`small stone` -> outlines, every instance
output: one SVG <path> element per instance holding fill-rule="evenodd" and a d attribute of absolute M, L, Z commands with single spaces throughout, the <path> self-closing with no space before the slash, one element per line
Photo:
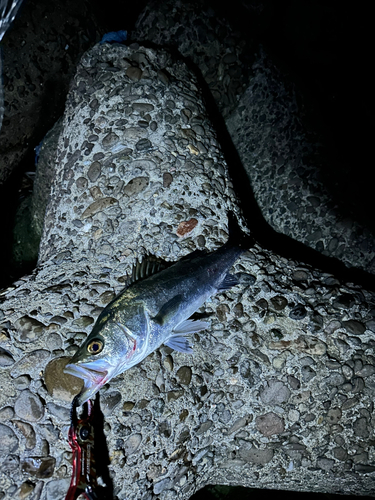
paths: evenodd
<path fill-rule="evenodd" d="M 26 316 L 20 318 L 14 323 L 19 333 L 19 340 L 22 342 L 33 342 L 39 338 L 42 335 L 46 328 L 44 324 L 33 318 Z"/>
<path fill-rule="evenodd" d="M 227 313 L 230 313 L 230 309 L 228 305 L 226 304 L 221 304 L 217 307 L 216 312 L 217 316 L 220 322 L 222 323 L 226 323 L 227 321 Z"/>
<path fill-rule="evenodd" d="M 94 323 L 94 319 L 92 317 L 88 316 L 80 316 L 80 317 L 73 321 L 72 325 L 76 326 L 83 329 L 89 326 L 93 323 Z"/>
<path fill-rule="evenodd" d="M 10 373 L 13 378 L 18 377 L 25 374 L 29 375 L 33 378 L 39 378 L 41 370 L 43 370 L 45 364 L 51 356 L 51 354 L 48 350 L 38 349 L 30 352 L 24 356 L 18 361 L 14 365 Z"/>
<path fill-rule="evenodd" d="M 168 402 L 177 400 L 178 399 L 183 396 L 184 392 L 185 391 L 179 390 L 175 390 L 173 391 L 169 391 L 167 394 L 167 400 Z"/>
<path fill-rule="evenodd" d="M 8 455 L 2 462 L 1 467 L 1 471 L 4 472 L 10 472 L 17 471 L 19 467 L 19 457 L 16 455 Z"/>
<path fill-rule="evenodd" d="M 95 110 L 99 107 L 99 103 L 98 99 L 94 99 L 89 103 L 89 107 L 94 110 Z"/>
<path fill-rule="evenodd" d="M 35 487 L 33 483 L 29 481 L 24 481 L 19 487 L 16 491 L 13 496 L 14 500 L 23 500 L 27 498 L 28 496 L 30 499 L 30 494 L 34 491 Z"/>
<path fill-rule="evenodd" d="M 137 195 L 147 187 L 149 183 L 149 178 L 147 177 L 137 177 L 133 179 L 125 186 L 124 191 L 125 194 L 130 197 Z"/>
<path fill-rule="evenodd" d="M 270 302 L 272 306 L 276 311 L 280 311 L 284 309 L 287 306 L 288 302 L 286 298 L 280 295 L 276 295 L 278 296 L 275 296 L 270 299 Z"/>
<path fill-rule="evenodd" d="M 25 438 L 26 440 L 26 447 L 27 449 L 31 449 L 35 447 L 36 443 L 36 435 L 34 430 L 32 426 L 29 424 L 25 422 L 15 420 L 14 423 L 21 432 Z"/>
<path fill-rule="evenodd" d="M 15 403 L 14 407 L 16 415 L 20 418 L 30 422 L 36 422 L 40 420 L 44 415 L 44 408 L 42 403 L 39 397 L 28 390 L 21 391 L 21 393 Z"/>
<path fill-rule="evenodd" d="M 173 180 L 173 176 L 170 173 L 166 172 L 164 173 L 163 174 L 163 186 L 164 188 L 169 187 Z"/>
<path fill-rule="evenodd" d="M 60 358 L 56 358 L 50 361 L 46 367 L 44 373 L 44 379 L 48 393 L 55 398 L 67 402 L 71 402 L 74 396 L 79 393 L 83 385 L 83 380 L 68 374 L 64 374 L 64 370 L 70 359 L 69 357 L 62 357 Z"/>
<path fill-rule="evenodd" d="M 165 478 L 160 481 L 156 482 L 154 485 L 154 494 L 156 495 L 158 495 L 162 492 L 168 489 L 172 486 L 173 483 L 172 482 L 169 478 Z"/>
<path fill-rule="evenodd" d="M 71 479 L 68 477 L 63 479 L 58 479 L 47 482 L 45 486 L 45 498 L 49 500 L 61 500 L 63 491 L 64 493 L 68 491 Z"/>
<path fill-rule="evenodd" d="M 220 416 L 219 421 L 225 424 L 229 423 L 232 417 L 231 412 L 227 409 L 226 408 Z"/>
<path fill-rule="evenodd" d="M 197 436 L 198 435 L 202 434 L 206 432 L 212 427 L 213 423 L 211 420 L 207 420 L 207 421 L 201 424 L 196 431 Z"/>
<path fill-rule="evenodd" d="M 273 405 L 280 404 L 289 400 L 290 395 L 290 391 L 287 386 L 280 381 L 276 380 L 270 380 L 260 393 L 260 398 L 264 404 Z"/>
<path fill-rule="evenodd" d="M 127 127 L 123 133 L 123 139 L 126 141 L 137 142 L 141 139 L 143 139 L 147 138 L 148 133 L 145 129 L 137 127 Z M 131 165 L 133 166 L 134 164 L 142 162 L 142 161 L 147 164 L 148 162 L 153 160 L 134 160 Z"/>
<path fill-rule="evenodd" d="M 360 370 L 356 372 L 356 376 L 357 375 L 361 377 L 368 377 L 374 374 L 375 372 L 375 366 L 373 365 L 365 364 Z"/>
<path fill-rule="evenodd" d="M 84 177 L 80 177 L 76 179 L 76 185 L 79 191 L 82 191 L 86 189 L 88 185 L 88 182 L 86 178 Z"/>
<path fill-rule="evenodd" d="M 290 386 L 293 390 L 296 390 L 300 388 L 300 381 L 295 377 L 291 375 L 288 375 L 287 378 L 288 382 Z"/>
<path fill-rule="evenodd" d="M 181 222 L 178 227 L 176 232 L 177 236 L 182 237 L 183 237 L 192 232 L 195 227 L 197 226 L 198 222 L 198 220 L 194 218 L 189 219 L 191 220 Z"/>
<path fill-rule="evenodd" d="M 362 378 L 358 377 L 354 377 L 351 381 L 352 385 L 352 392 L 355 393 L 362 392 L 365 386 L 364 380 Z"/>
<path fill-rule="evenodd" d="M 264 465 L 272 460 L 274 454 L 272 449 L 263 449 L 265 450 L 254 448 L 239 450 L 238 453 L 241 459 L 254 464 L 259 464 Z"/>
<path fill-rule="evenodd" d="M 357 464 L 353 467 L 356 472 L 368 474 L 374 472 L 375 470 L 375 466 L 368 465 L 364 464 Z"/>
<path fill-rule="evenodd" d="M 143 138 L 138 141 L 135 146 L 138 151 L 146 151 L 152 149 L 152 144 L 150 140 L 145 138 Z"/>
<path fill-rule="evenodd" d="M 157 75 L 158 80 L 162 82 L 163 84 L 168 85 L 170 80 L 167 74 L 167 73 L 162 70 L 158 70 Z"/>
<path fill-rule="evenodd" d="M 113 146 L 119 142 L 119 137 L 114 132 L 110 132 L 103 138 L 102 143 L 103 149 L 106 150 L 110 149 Z"/>
<path fill-rule="evenodd" d="M 339 408 L 332 408 L 328 410 L 327 416 L 327 420 L 329 424 L 336 424 L 341 419 L 342 413 L 341 409 Z"/>
<path fill-rule="evenodd" d="M 307 312 L 304 306 L 300 304 L 298 304 L 298 305 L 291 309 L 289 315 L 290 318 L 297 321 L 301 320 L 305 318 L 307 314 Z"/>
<path fill-rule="evenodd" d="M 368 424 L 367 423 L 367 419 L 363 417 L 361 417 L 356 420 L 353 425 L 354 434 L 357 436 L 364 438 L 368 438 L 369 434 Z"/>
<path fill-rule="evenodd" d="M 283 419 L 271 411 L 270 413 L 265 414 L 257 417 L 255 421 L 256 426 L 257 430 L 261 432 L 264 436 L 268 437 L 275 434 L 281 434 L 285 428 Z"/>
<path fill-rule="evenodd" d="M 118 391 L 108 391 L 102 396 L 101 401 L 101 405 L 104 416 L 108 416 L 113 410 L 121 401 L 122 396 L 120 392 Z"/>
<path fill-rule="evenodd" d="M 296 281 L 305 281 L 308 279 L 308 275 L 305 271 L 301 270 L 298 270 L 294 272 L 292 278 Z"/>
<path fill-rule="evenodd" d="M 39 479 L 44 479 L 52 477 L 54 470 L 56 461 L 54 457 L 28 457 L 24 459 L 21 463 L 21 467 L 23 471 Z"/>
<path fill-rule="evenodd" d="M 173 360 L 172 356 L 168 355 L 163 359 L 163 364 L 165 368 L 169 371 L 172 371 L 173 369 Z"/>
<path fill-rule="evenodd" d="M 191 380 L 192 375 L 192 371 L 190 367 L 186 366 L 183 366 L 177 371 L 176 375 L 179 383 L 185 385 L 189 385 Z"/>
<path fill-rule="evenodd" d="M 13 453 L 17 451 L 18 447 L 18 439 L 16 435 L 13 430 L 4 424 L 0 424 L 0 454 L 4 454 Z"/>
<path fill-rule="evenodd" d="M 135 404 L 134 402 L 128 401 L 126 402 L 124 402 L 123 406 L 123 410 L 126 411 L 130 411 L 134 408 Z"/>
<path fill-rule="evenodd" d="M 316 373 L 314 369 L 309 366 L 304 366 L 301 368 L 301 372 L 302 378 L 304 382 L 308 382 L 313 379 L 316 375 Z"/>
<path fill-rule="evenodd" d="M 365 332 L 366 328 L 364 324 L 356 320 L 350 319 L 352 320 L 344 321 L 342 323 L 345 328 L 350 334 L 357 335 L 361 335 Z"/>
<path fill-rule="evenodd" d="M 334 466 L 335 462 L 333 459 L 325 458 L 327 457 L 319 457 L 317 460 L 317 466 L 321 469 L 326 471 L 330 471 Z"/>
<path fill-rule="evenodd" d="M 245 417 L 241 417 L 243 418 L 238 418 L 228 430 L 227 433 L 229 435 L 236 432 L 240 429 L 247 425 L 248 419 Z"/>
<path fill-rule="evenodd" d="M 222 60 L 225 64 L 229 64 L 237 62 L 237 57 L 235 53 L 229 52 L 224 55 Z"/>
<path fill-rule="evenodd" d="M 288 420 L 291 422 L 298 422 L 300 418 L 300 412 L 294 409 L 290 409 L 288 413 Z"/>
<path fill-rule="evenodd" d="M 334 457 L 338 460 L 342 461 L 346 461 L 348 457 L 348 454 L 346 450 L 341 447 L 337 447 L 332 450 L 332 452 Z"/>
<path fill-rule="evenodd" d="M 100 177 L 101 173 L 101 164 L 97 161 L 96 161 L 92 163 L 88 171 L 87 175 L 91 182 L 96 182 L 99 177 Z"/>
<path fill-rule="evenodd" d="M 11 353 L 0 347 L 0 367 L 4 368 L 13 365 L 14 363 L 15 362 Z"/>
<path fill-rule="evenodd" d="M 136 82 L 140 80 L 142 76 L 142 71 L 140 68 L 132 66 L 130 66 L 126 71 L 126 76 L 128 76 L 131 81 Z"/>
<path fill-rule="evenodd" d="M 337 387 L 341 385 L 345 382 L 345 378 L 344 377 L 341 373 L 337 372 L 333 372 L 329 374 L 329 376 L 324 379 L 324 383 L 328 385 Z"/>
<path fill-rule="evenodd" d="M 154 105 L 150 104 L 151 103 L 134 102 L 132 105 L 132 109 L 140 113 L 146 113 L 150 112 L 154 110 Z"/>
<path fill-rule="evenodd" d="M 118 200 L 112 197 L 104 197 L 106 198 L 102 198 L 95 201 L 85 209 L 81 217 L 83 219 L 85 219 L 94 215 L 99 212 L 101 212 L 107 208 L 114 205 L 114 204 L 118 203 Z"/>
<path fill-rule="evenodd" d="M 128 438 L 125 442 L 124 444 L 124 448 L 126 456 L 128 456 L 132 454 L 137 450 L 141 443 L 142 439 L 142 435 L 140 434 L 134 434 Z"/>
<path fill-rule="evenodd" d="M 106 305 L 114 299 L 115 295 L 115 293 L 111 291 L 105 291 L 99 296 L 99 300 L 101 304 Z"/>
<path fill-rule="evenodd" d="M 48 412 L 49 413 L 63 422 L 70 422 L 70 409 L 68 408 L 63 407 L 54 403 L 47 403 L 46 407 Z"/>
<path fill-rule="evenodd" d="M 0 409 L 0 421 L 7 421 L 13 418 L 14 416 L 14 411 L 12 407 L 8 406 L 6 407 L 2 407 L 4 408 Z"/>

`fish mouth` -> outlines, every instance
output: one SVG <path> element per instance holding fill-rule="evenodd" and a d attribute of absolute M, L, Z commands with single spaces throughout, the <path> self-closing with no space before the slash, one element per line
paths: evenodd
<path fill-rule="evenodd" d="M 80 378 L 84 381 L 84 385 L 78 396 L 78 405 L 81 405 L 87 401 L 99 391 L 101 387 L 107 383 L 112 377 L 113 366 L 107 365 L 106 368 L 100 366 L 100 369 L 94 369 L 98 367 L 90 362 L 88 363 L 74 364 L 68 363 L 64 369 L 64 373 Z"/>

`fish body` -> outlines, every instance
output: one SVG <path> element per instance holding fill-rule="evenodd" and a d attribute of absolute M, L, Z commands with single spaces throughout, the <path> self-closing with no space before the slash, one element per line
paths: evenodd
<path fill-rule="evenodd" d="M 98 318 L 91 333 L 65 368 L 65 373 L 84 379 L 84 387 L 79 396 L 79 403 L 82 404 L 95 394 L 110 379 L 137 364 L 152 352 L 163 344 L 182 352 L 193 352 L 189 336 L 210 326 L 204 321 L 189 319 L 193 313 L 199 309 L 209 297 L 238 283 L 237 278 L 228 271 L 241 254 L 253 243 L 251 237 L 241 233 L 233 216 L 230 216 L 230 237 L 228 242 L 214 252 L 195 251 L 166 268 L 141 280 L 136 281 L 126 288 L 111 302 L 107 305 Z"/>

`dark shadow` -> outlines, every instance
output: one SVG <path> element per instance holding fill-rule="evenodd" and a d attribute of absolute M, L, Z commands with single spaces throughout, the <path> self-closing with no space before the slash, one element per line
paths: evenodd
<path fill-rule="evenodd" d="M 322 493 L 314 493 L 302 491 L 276 490 L 262 489 L 248 488 L 237 486 L 208 485 L 198 491 L 190 497 L 190 500 L 262 500 L 265 498 L 273 498 L 284 495 L 289 500 L 299 500 L 301 497 L 305 500 L 346 500 L 352 497 L 345 495 L 341 495 Z M 369 500 L 373 497 L 363 496 L 355 496 L 356 500 Z"/>
<path fill-rule="evenodd" d="M 97 491 L 99 500 L 111 500 L 114 498 L 113 487 L 113 483 L 109 473 L 109 465 L 110 463 L 109 452 L 104 431 L 104 416 L 100 408 L 100 394 L 97 393 L 94 405 L 94 421 L 93 421 L 95 437 L 95 455 L 97 476 L 102 478 L 103 482 L 106 486 Z"/>

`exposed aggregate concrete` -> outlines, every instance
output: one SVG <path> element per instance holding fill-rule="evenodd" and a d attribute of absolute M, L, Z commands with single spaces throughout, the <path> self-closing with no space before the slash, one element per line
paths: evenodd
<path fill-rule="evenodd" d="M 263 216 L 272 228 L 328 256 L 338 258 L 348 266 L 355 266 L 375 275 L 375 247 L 372 229 L 356 219 L 350 208 L 350 199 L 334 200 L 324 181 L 329 169 L 327 163 L 332 161 L 314 131 L 307 130 L 303 123 L 304 115 L 298 103 L 298 94 L 295 87 L 277 66 L 263 48 L 253 46 L 248 34 L 233 28 L 230 23 L 202 1 L 194 2 L 157 1 L 153 0 L 146 5 L 137 22 L 132 38 L 175 47 L 181 54 L 194 62 L 199 69 L 209 88 L 225 121 L 230 136 L 248 176 L 254 196 Z"/>
<path fill-rule="evenodd" d="M 2 385 L 0 396 L 0 490 L 5 498 L 61 499 L 70 482 L 71 454 L 67 441 L 70 400 L 78 389 L 62 382 L 62 367 L 87 335 L 101 310 L 123 286 L 125 276 L 136 258 L 149 252 L 173 261 L 197 248 L 215 249 L 227 240 L 227 210 L 239 213 L 239 204 L 233 192 L 226 165 L 194 76 L 184 63 L 174 59 L 165 51 L 133 46 L 97 45 L 83 56 L 71 87 L 58 144 L 51 197 L 47 210 L 37 270 L 1 293 L 0 326 L 0 362 Z M 100 393 L 114 489 L 118 499 L 187 499 L 197 489 L 209 483 L 374 495 L 373 407 L 375 384 L 374 330 L 375 298 L 373 293 L 255 246 L 236 263 L 234 271 L 241 273 L 241 284 L 209 301 L 202 310 L 212 313 L 210 330 L 195 335 L 194 355 L 181 354 L 164 347 L 133 368 L 110 382 Z"/>

